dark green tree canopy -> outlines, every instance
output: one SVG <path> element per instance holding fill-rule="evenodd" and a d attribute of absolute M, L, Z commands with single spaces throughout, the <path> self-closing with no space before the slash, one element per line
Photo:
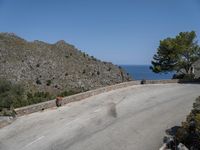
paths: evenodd
<path fill-rule="evenodd" d="M 150 68 L 153 72 L 158 73 L 163 73 L 175 71 L 179 72 L 181 71 L 186 74 L 191 74 L 191 68 L 194 62 L 198 60 L 200 57 L 200 48 L 197 42 L 196 37 L 196 33 L 193 31 L 189 32 L 181 32 L 174 38 L 167 38 L 163 40 L 160 41 L 160 44 L 157 50 L 157 52 L 153 57 L 152 65 Z"/>

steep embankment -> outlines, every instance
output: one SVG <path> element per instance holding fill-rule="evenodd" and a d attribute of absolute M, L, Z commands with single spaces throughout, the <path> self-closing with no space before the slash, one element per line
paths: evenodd
<path fill-rule="evenodd" d="M 54 44 L 49 44 L 44 42 L 38 41 L 29 42 L 13 34 L 7 33 L 0 33 L 0 78 L 4 78 L 13 82 L 14 83 L 19 83 L 24 85 L 28 91 L 33 92 L 42 91 L 57 94 L 64 91 L 70 91 L 77 92 L 84 91 L 108 85 L 110 85 L 126 81 L 131 80 L 131 79 L 121 68 L 117 66 L 107 62 L 103 62 L 77 49 L 72 45 L 68 44 L 64 41 L 59 41 Z"/>

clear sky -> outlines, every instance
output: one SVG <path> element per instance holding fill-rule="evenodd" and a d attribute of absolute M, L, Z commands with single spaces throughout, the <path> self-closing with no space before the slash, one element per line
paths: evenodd
<path fill-rule="evenodd" d="M 159 40 L 163 39 L 167 37 L 172 37 L 182 31 L 189 31 L 193 30 L 197 32 L 198 38 L 200 40 L 200 0 L 0 0 L 0 32 L 12 32 L 29 41 L 40 40 L 52 43 L 62 39 L 69 43 L 74 45 L 79 49 L 102 60 L 110 61 L 116 64 L 150 64 L 153 55 L 156 51 L 159 44 Z"/>

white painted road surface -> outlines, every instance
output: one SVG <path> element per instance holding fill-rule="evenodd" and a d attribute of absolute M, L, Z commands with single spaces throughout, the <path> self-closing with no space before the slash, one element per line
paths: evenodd
<path fill-rule="evenodd" d="M 0 129 L 0 150 L 158 150 L 162 143 L 162 139 L 166 129 L 179 124 L 185 120 L 186 116 L 190 111 L 195 98 L 200 95 L 200 84 L 153 84 L 151 85 L 136 85 L 116 90 L 90 97 L 81 101 L 68 104 L 68 105 L 58 108 L 54 108 L 20 117 L 10 125 Z"/>

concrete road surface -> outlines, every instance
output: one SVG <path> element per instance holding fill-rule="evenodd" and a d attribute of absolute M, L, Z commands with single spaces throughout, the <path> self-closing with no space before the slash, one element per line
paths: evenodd
<path fill-rule="evenodd" d="M 88 98 L 82 101 L 71 103 L 63 107 L 50 109 L 18 118 L 15 122 L 8 126 L 0 129 L 0 150 L 157 150 L 161 144 L 165 129 L 166 129 L 175 125 L 180 125 L 181 122 L 185 120 L 186 116 L 189 112 L 196 97 L 200 95 L 200 84 L 160 84 L 155 85 L 137 85 L 105 93 Z"/>

